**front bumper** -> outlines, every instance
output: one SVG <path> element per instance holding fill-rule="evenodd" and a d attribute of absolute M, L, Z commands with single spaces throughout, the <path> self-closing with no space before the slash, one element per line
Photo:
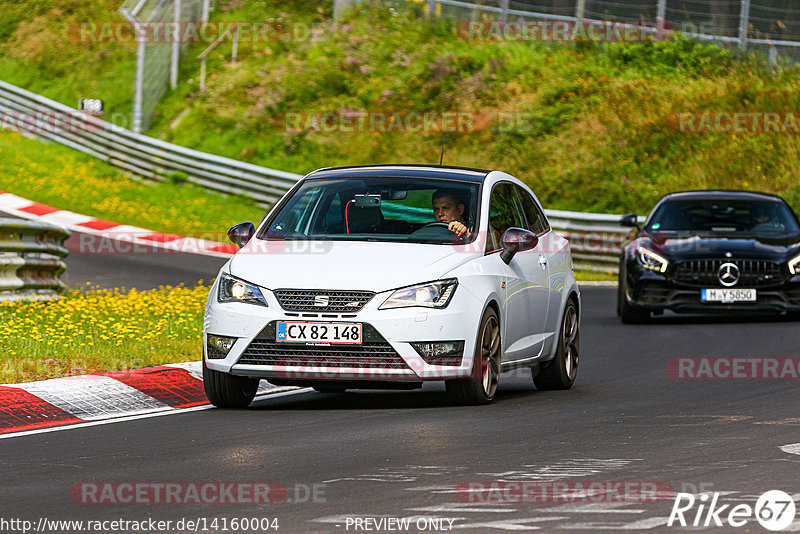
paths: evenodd
<path fill-rule="evenodd" d="M 467 377 L 471 375 L 476 334 L 483 305 L 467 288 L 459 287 L 446 309 L 433 309 L 417 307 L 382 310 L 377 309 L 390 295 L 391 291 L 376 294 L 359 312 L 349 314 L 295 313 L 284 311 L 272 290 L 261 289 L 269 307 L 240 303 L 219 303 L 216 299 L 216 284 L 211 289 L 207 303 L 204 324 L 204 361 L 209 369 L 238 375 L 262 378 L 283 384 L 304 384 L 322 381 L 341 383 L 416 383 L 424 381 Z M 362 346 L 350 346 L 276 343 L 275 338 L 276 323 L 282 321 L 358 322 L 363 324 L 364 338 Z M 456 340 L 464 342 L 460 365 L 429 365 L 409 343 L 421 341 L 431 342 Z M 227 336 L 238 338 L 225 359 L 208 359 L 207 351 L 207 334 Z"/>
<path fill-rule="evenodd" d="M 800 275 L 795 276 L 776 286 L 762 288 L 756 287 L 756 302 L 723 303 L 719 302 L 701 302 L 701 288 L 677 283 L 668 276 L 648 271 L 643 271 L 634 277 L 628 276 L 625 286 L 625 297 L 631 305 L 644 309 L 654 311 L 670 310 L 679 313 L 789 313 L 800 312 Z"/>

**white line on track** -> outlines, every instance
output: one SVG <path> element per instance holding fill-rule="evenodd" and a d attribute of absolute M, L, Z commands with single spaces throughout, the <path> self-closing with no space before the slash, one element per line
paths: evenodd
<path fill-rule="evenodd" d="M 213 409 L 215 406 L 207 405 L 186 408 L 170 409 L 166 411 L 162 410 L 151 413 L 126 416 L 119 417 L 97 421 L 90 421 L 79 423 L 10 433 L 4 434 L 0 434 L 0 440 L 47 433 L 97 426 L 116 423 L 185 413 Z M 253 402 L 256 402 L 261 400 L 307 393 L 313 390 L 310 388 L 302 388 L 294 390 L 278 392 L 257 396 Z"/>
<path fill-rule="evenodd" d="M 800 455 L 800 443 L 793 443 L 795 444 L 791 444 L 780 446 L 780 450 L 789 454 Z"/>

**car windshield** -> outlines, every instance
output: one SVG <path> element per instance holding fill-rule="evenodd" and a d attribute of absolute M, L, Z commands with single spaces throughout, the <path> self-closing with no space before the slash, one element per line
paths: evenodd
<path fill-rule="evenodd" d="M 262 239 L 384 241 L 443 244 L 468 242 L 475 238 L 475 226 L 477 219 L 479 192 L 478 184 L 449 180 L 371 177 L 343 177 L 334 179 L 307 180 L 267 222 L 257 236 Z M 448 226 L 451 221 L 460 221 L 468 230 L 460 239 Z"/>
<path fill-rule="evenodd" d="M 757 200 L 737 199 L 699 199 L 695 200 L 675 200 L 663 202 L 649 220 L 646 228 L 653 231 L 674 232 L 725 233 L 782 234 L 795 234 L 800 232 L 797 219 L 787 205 L 782 202 Z"/>

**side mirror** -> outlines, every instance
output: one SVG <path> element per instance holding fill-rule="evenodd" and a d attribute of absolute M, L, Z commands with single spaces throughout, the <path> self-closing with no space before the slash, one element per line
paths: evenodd
<path fill-rule="evenodd" d="M 242 222 L 231 227 L 227 234 L 228 238 L 234 243 L 241 248 L 251 239 L 255 232 L 255 226 L 250 222 Z"/>
<path fill-rule="evenodd" d="M 500 254 L 500 258 L 508 265 L 516 253 L 533 249 L 537 246 L 539 239 L 534 233 L 528 230 L 519 228 L 512 227 L 507 229 L 504 233 L 501 239 L 502 252 Z"/>
<path fill-rule="evenodd" d="M 624 227 L 634 227 L 640 229 L 638 222 L 638 215 L 634 213 L 630 213 L 625 215 L 620 218 L 619 224 Z"/>

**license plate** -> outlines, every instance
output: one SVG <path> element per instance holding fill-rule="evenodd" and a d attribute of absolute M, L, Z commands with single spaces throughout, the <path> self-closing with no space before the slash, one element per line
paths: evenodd
<path fill-rule="evenodd" d="M 362 323 L 305 322 L 289 322 L 279 321 L 277 325 L 277 335 L 276 340 L 280 342 L 309 343 L 344 344 L 362 344 Z"/>
<path fill-rule="evenodd" d="M 755 302 L 757 299 L 757 294 L 755 289 L 701 289 L 701 301 L 706 302 L 721 302 L 725 303 L 732 302 Z"/>

